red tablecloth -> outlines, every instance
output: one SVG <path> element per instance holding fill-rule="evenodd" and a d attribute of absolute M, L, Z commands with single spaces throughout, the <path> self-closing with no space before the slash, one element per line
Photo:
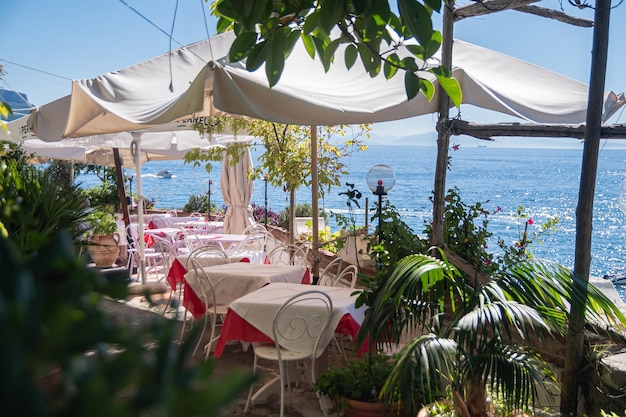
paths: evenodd
<path fill-rule="evenodd" d="M 226 342 L 233 340 L 248 342 L 273 343 L 272 339 L 247 322 L 235 312 L 229 309 L 222 326 L 221 331 L 213 356 L 218 358 L 223 352 Z M 336 332 L 352 336 L 355 341 L 359 330 L 360 326 L 352 317 L 350 314 L 345 314 L 341 319 L 336 329 Z"/>
<path fill-rule="evenodd" d="M 183 287 L 183 306 L 197 319 L 201 318 L 206 312 L 206 307 L 200 298 L 186 281 L 184 276 L 187 272 L 186 268 L 176 258 L 173 262 L 166 278 L 172 290 L 176 290 L 177 284 L 182 283 Z M 311 284 L 310 270 L 307 268 L 301 282 L 303 284 Z M 245 263 L 245 258 L 241 260 Z"/>

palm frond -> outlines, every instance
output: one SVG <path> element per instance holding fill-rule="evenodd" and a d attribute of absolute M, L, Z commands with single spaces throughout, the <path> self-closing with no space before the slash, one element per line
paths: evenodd
<path fill-rule="evenodd" d="M 397 263 L 390 275 L 383 285 L 378 291 L 371 306 L 367 311 L 361 329 L 367 329 L 368 333 L 360 332 L 356 343 L 362 344 L 368 337 L 382 343 L 394 343 L 399 341 L 403 333 L 408 329 L 413 329 L 437 322 L 437 315 L 444 309 L 447 290 L 450 298 L 454 298 L 445 284 L 455 279 L 459 271 L 453 266 L 440 259 L 422 254 L 414 254 L 406 257 Z"/>
<path fill-rule="evenodd" d="M 453 377 L 455 373 L 454 368 L 457 355 L 457 345 L 454 340 L 440 337 L 432 333 L 419 336 L 403 347 L 397 356 L 394 366 L 386 383 L 381 391 L 381 398 L 386 399 L 391 398 L 394 392 L 399 391 L 401 398 L 414 398 L 410 393 L 420 392 L 423 402 L 431 402 L 440 393 L 432 387 L 438 387 L 442 379 Z M 415 415 L 410 413 L 406 415 Z"/>
<path fill-rule="evenodd" d="M 451 325 L 458 338 L 459 344 L 466 346 L 471 346 L 484 344 L 493 337 L 501 338 L 505 337 L 509 340 L 513 340 L 516 336 L 526 340 L 531 333 L 543 340 L 544 335 L 551 332 L 550 326 L 545 322 L 540 314 L 533 308 L 507 298 L 496 282 L 491 282 L 479 289 L 473 299 L 472 306 Z"/>
<path fill-rule="evenodd" d="M 495 279 L 509 297 L 534 308 L 556 329 L 565 332 L 565 323 L 572 307 L 576 308 L 578 313 L 583 314 L 590 320 L 626 326 L 626 318 L 610 299 L 595 286 L 563 266 L 556 263 L 544 260 L 530 260 L 516 265 L 507 272 L 498 275 Z M 579 307 L 583 306 L 584 310 Z"/>
<path fill-rule="evenodd" d="M 465 357 L 460 370 L 466 384 L 469 380 L 488 386 L 491 392 L 497 395 L 513 408 L 523 409 L 529 407 L 529 399 L 533 406 L 537 395 L 537 384 L 544 384 L 546 380 L 555 381 L 555 377 L 542 359 L 535 354 L 520 348 L 513 348 L 494 338 L 481 353 Z"/>

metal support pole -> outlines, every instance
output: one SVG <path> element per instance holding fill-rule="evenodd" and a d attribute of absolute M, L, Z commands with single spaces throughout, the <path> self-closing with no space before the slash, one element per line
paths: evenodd
<path fill-rule="evenodd" d="M 211 210 L 211 190 L 212 180 L 209 180 L 208 184 L 208 188 L 207 195 L 208 199 L 207 216 L 207 221 L 209 221 L 211 220 L 210 216 Z"/>
<path fill-rule="evenodd" d="M 379 180 L 374 194 L 378 196 L 378 209 L 377 211 L 379 223 L 378 227 L 379 237 L 379 244 L 383 243 L 383 238 L 384 238 L 382 226 L 383 225 L 382 216 L 382 202 L 383 196 L 387 194 L 385 191 L 382 180 Z"/>
<path fill-rule="evenodd" d="M 264 204 L 264 225 L 267 230 L 268 216 L 268 199 L 267 195 L 268 181 L 268 175 L 266 172 L 264 175 L 264 199 L 265 197 Z"/>

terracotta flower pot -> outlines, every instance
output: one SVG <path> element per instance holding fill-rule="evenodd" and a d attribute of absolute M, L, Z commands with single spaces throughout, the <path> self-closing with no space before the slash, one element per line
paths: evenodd
<path fill-rule="evenodd" d="M 96 234 L 91 237 L 89 246 L 88 247 L 88 251 L 91 258 L 97 267 L 101 268 L 110 267 L 115 264 L 116 261 L 119 254 L 119 247 L 120 235 L 117 233 L 101 235 Z"/>
<path fill-rule="evenodd" d="M 403 415 L 403 407 L 396 404 L 391 405 L 390 407 L 378 402 L 365 402 L 345 398 L 341 400 L 345 403 L 345 413 L 346 417 L 370 417 L 393 416 L 399 416 Z"/>

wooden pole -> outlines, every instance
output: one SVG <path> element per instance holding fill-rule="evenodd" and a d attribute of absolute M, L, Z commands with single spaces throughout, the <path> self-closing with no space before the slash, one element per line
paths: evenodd
<path fill-rule="evenodd" d="M 585 140 L 582 163 L 578 205 L 576 212 L 576 237 L 574 273 L 588 282 L 590 273 L 593 208 L 601 131 L 607 57 L 610 12 L 611 4 L 610 0 L 597 0 L 595 9 L 593 45 Z M 566 339 L 567 347 L 561 389 L 560 411 L 562 416 L 576 416 L 578 409 L 579 383 L 582 379 L 584 338 L 584 305 L 572 302 Z"/>
<path fill-rule="evenodd" d="M 122 167 L 122 163 L 118 148 L 113 148 L 113 153 L 116 173 L 117 179 L 118 192 L 120 197 L 120 205 L 123 216 L 125 227 L 128 227 L 130 223 L 127 200 L 126 198 L 124 177 Z"/>
<path fill-rule="evenodd" d="M 318 193 L 318 163 L 317 154 L 318 150 L 317 145 L 317 126 L 313 125 L 311 127 L 311 171 L 312 205 L 312 249 L 313 253 L 312 272 L 312 283 L 317 284 L 319 280 L 319 231 L 319 226 L 318 222 L 319 216 Z"/>
<path fill-rule="evenodd" d="M 438 147 L 435 174 L 433 204 L 433 220 L 430 246 L 435 246 L 442 247 L 444 242 L 444 235 L 443 228 L 445 209 L 446 178 L 448 166 L 448 156 L 449 142 L 451 134 L 449 130 L 441 127 L 446 125 L 449 115 L 449 98 L 443 89 L 439 87 L 439 115 L 437 127 L 438 132 L 437 149 Z M 452 68 L 453 23 L 454 1 L 450 0 L 446 0 L 444 7 L 443 21 L 442 60 L 442 65 L 448 68 Z"/>

